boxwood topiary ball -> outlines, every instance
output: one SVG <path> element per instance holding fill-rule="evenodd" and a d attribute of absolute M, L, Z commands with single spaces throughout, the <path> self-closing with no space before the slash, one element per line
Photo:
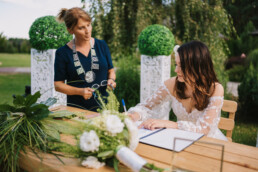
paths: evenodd
<path fill-rule="evenodd" d="M 39 50 L 56 49 L 64 45 L 72 39 L 72 35 L 69 34 L 67 30 L 65 25 L 62 23 L 58 23 L 55 18 L 54 16 L 46 16 L 38 18 L 34 21 L 30 28 L 29 33 L 30 41 L 32 48 Z"/>
<path fill-rule="evenodd" d="M 174 36 L 173 35 L 170 30 L 166 27 L 161 25 L 155 24 L 156 25 L 151 25 L 145 28 L 140 34 L 138 40 L 138 47 L 140 51 L 141 54 L 152 56 L 165 55 L 170 55 L 172 52 L 175 42 Z"/>

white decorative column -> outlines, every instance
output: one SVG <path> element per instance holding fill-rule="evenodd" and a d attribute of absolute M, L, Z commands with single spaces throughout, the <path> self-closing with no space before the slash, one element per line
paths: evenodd
<path fill-rule="evenodd" d="M 140 100 L 141 104 L 143 102 L 155 92 L 163 82 L 170 78 L 171 62 L 171 56 L 158 56 L 150 57 L 152 56 L 141 55 L 141 73 L 140 94 Z M 167 103 L 163 105 L 163 106 L 160 110 L 160 114 L 163 114 L 160 119 L 164 119 L 168 120 L 169 118 L 169 113 L 165 113 L 164 109 L 166 109 L 169 107 L 164 108 L 165 106 L 169 106 L 169 104 Z M 153 116 L 153 118 L 158 118 L 154 116 Z"/>
<path fill-rule="evenodd" d="M 52 106 L 53 107 L 61 104 L 62 105 L 66 105 L 66 95 L 55 91 L 54 84 L 54 67 L 55 55 L 56 49 L 51 49 L 44 51 L 39 51 L 35 49 L 31 49 L 31 94 L 38 92 L 36 91 L 40 91 L 41 95 L 37 102 L 40 103 L 38 102 L 44 101 L 51 97 L 57 98 L 57 103 Z"/>

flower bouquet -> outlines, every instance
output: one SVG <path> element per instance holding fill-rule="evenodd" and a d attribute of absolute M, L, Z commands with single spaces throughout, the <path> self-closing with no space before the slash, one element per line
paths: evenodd
<path fill-rule="evenodd" d="M 108 103 L 106 104 L 102 98 L 98 95 L 98 99 L 101 105 L 102 109 L 99 116 L 90 119 L 86 119 L 82 116 L 73 118 L 71 120 L 76 123 L 77 128 L 81 128 L 82 133 L 73 133 L 74 137 L 77 141 L 77 145 L 71 145 L 63 143 L 59 143 L 59 146 L 55 145 L 57 151 L 66 152 L 66 153 L 82 159 L 82 165 L 88 168 L 99 168 L 105 165 L 114 166 L 115 171 L 119 171 L 118 166 L 119 162 L 121 162 L 125 165 L 130 168 L 134 171 L 148 171 L 150 170 L 163 171 L 163 169 L 160 169 L 151 164 L 148 164 L 144 159 L 139 156 L 133 151 L 137 146 L 139 141 L 138 134 L 138 129 L 135 123 L 124 113 L 118 113 L 119 104 L 115 96 L 112 91 L 108 91 L 109 95 L 107 99 Z"/>
<path fill-rule="evenodd" d="M 149 164 L 135 153 L 132 151 L 138 146 L 138 131 L 137 127 L 125 113 L 118 113 L 119 104 L 113 92 L 109 91 L 108 103 L 104 103 L 103 99 L 99 96 L 99 101 L 102 106 L 99 117 L 88 119 L 82 114 L 78 112 L 61 111 L 51 112 L 47 108 L 57 101 L 51 98 L 45 102 L 35 103 L 40 96 L 40 92 L 26 97 L 19 96 L 13 101 L 13 105 L 0 104 L 0 166 L 5 171 L 18 171 L 18 159 L 21 151 L 25 152 L 29 149 L 36 154 L 37 150 L 53 154 L 61 161 L 60 156 L 81 158 L 83 167 L 92 168 L 99 168 L 105 164 L 114 167 L 115 171 L 118 171 L 118 165 L 120 161 L 134 171 L 163 171 L 163 169 L 156 168 L 153 164 Z M 67 143 L 62 140 L 62 135 L 67 135 L 74 140 L 75 144 Z"/>

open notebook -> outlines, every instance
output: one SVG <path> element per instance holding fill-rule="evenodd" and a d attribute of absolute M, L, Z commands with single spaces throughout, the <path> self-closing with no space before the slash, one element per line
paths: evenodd
<path fill-rule="evenodd" d="M 146 144 L 174 151 L 179 152 L 183 150 L 190 145 L 201 138 L 204 134 L 175 129 L 168 129 L 162 128 L 164 129 L 150 130 L 145 129 L 141 128 L 143 129 L 139 129 L 139 134 L 140 142 Z M 174 144 L 174 139 L 177 138 L 175 142 L 175 147 Z"/>

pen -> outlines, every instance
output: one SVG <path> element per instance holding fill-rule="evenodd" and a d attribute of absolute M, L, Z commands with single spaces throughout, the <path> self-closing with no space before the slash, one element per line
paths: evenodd
<path fill-rule="evenodd" d="M 122 103 L 124 110 L 124 112 L 127 112 L 124 99 L 122 99 Z"/>

